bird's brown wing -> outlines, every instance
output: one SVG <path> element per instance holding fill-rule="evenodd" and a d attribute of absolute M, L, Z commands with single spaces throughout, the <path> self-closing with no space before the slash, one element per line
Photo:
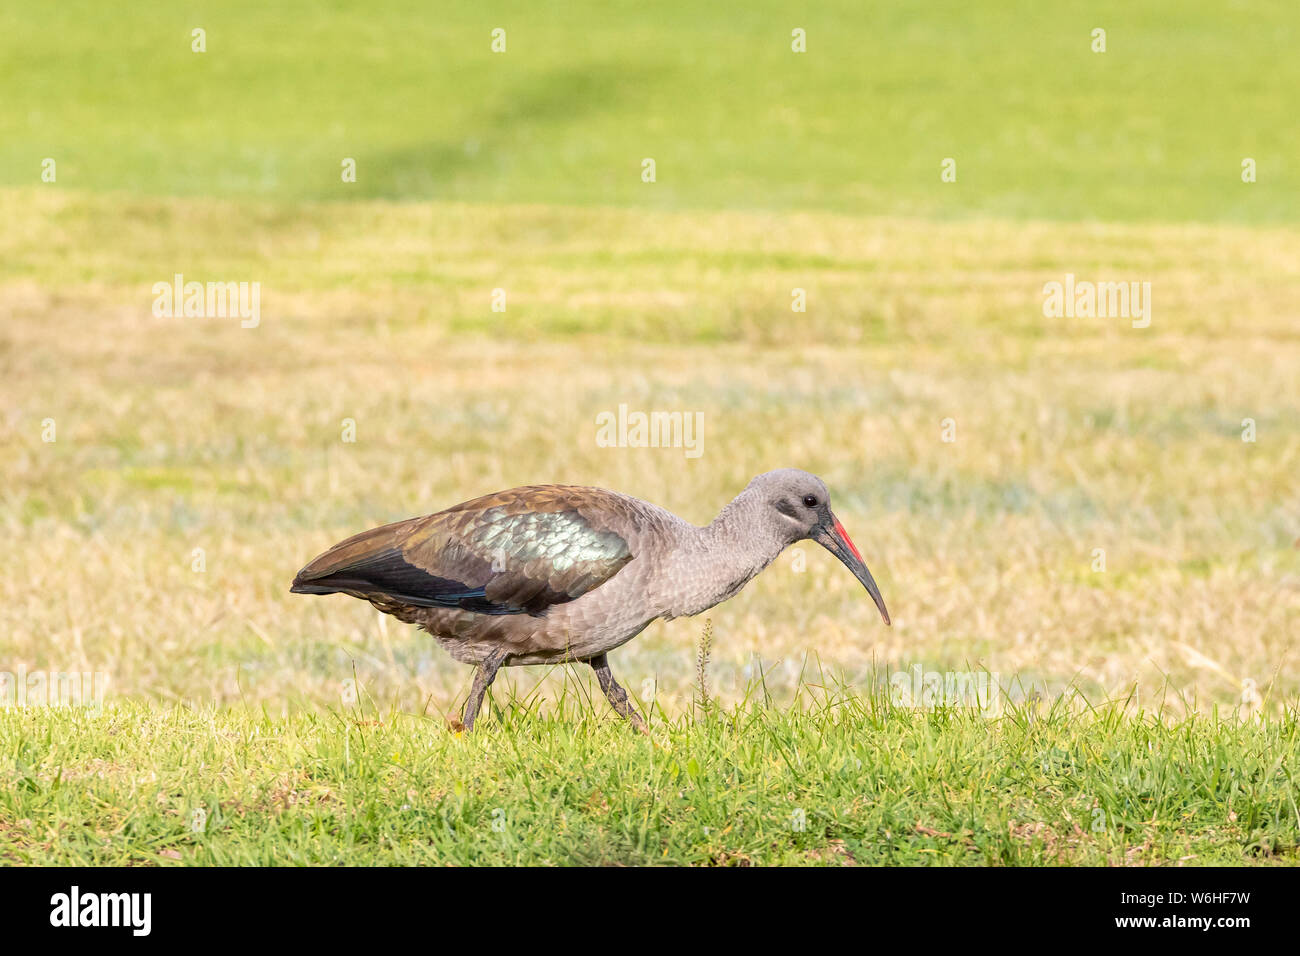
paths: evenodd
<path fill-rule="evenodd" d="M 374 597 L 416 606 L 458 608 L 485 614 L 542 614 L 553 605 L 571 601 L 609 580 L 633 557 L 625 538 L 608 526 L 613 513 L 626 512 L 623 498 L 599 489 L 566 486 L 527 486 L 476 499 L 439 513 L 379 527 L 347 539 L 313 560 L 294 578 L 293 592 L 320 594 L 342 592 L 365 598 Z"/>

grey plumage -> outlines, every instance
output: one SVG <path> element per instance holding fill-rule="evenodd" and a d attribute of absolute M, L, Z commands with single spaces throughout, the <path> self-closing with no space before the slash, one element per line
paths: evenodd
<path fill-rule="evenodd" d="M 471 727 L 483 694 L 499 666 L 573 661 L 590 662 L 614 708 L 640 726 L 644 725 L 610 672 L 605 654 L 637 636 L 651 621 L 697 614 L 734 595 L 794 541 L 810 538 L 824 545 L 855 573 L 875 600 L 886 623 L 890 621 L 878 589 L 842 526 L 831 512 L 826 487 L 816 476 L 792 468 L 760 474 L 708 526 L 696 527 L 654 504 L 604 489 L 556 485 L 527 486 L 476 499 L 438 513 L 373 529 L 343 541 L 309 563 L 294 579 L 292 591 L 311 594 L 346 593 L 430 632 L 455 659 L 480 666 L 463 723 Z"/>

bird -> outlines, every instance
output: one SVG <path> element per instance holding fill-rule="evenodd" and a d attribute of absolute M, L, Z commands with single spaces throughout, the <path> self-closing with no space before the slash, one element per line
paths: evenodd
<path fill-rule="evenodd" d="M 436 513 L 395 522 L 356 534 L 321 553 L 298 572 L 290 587 L 293 593 L 319 595 L 341 593 L 367 601 L 380 611 L 428 631 L 455 660 L 477 666 L 460 723 L 472 730 L 484 695 L 502 666 L 586 662 L 615 711 L 642 732 L 647 725 L 611 671 L 607 654 L 640 634 L 651 622 L 697 615 L 732 597 L 793 543 L 810 539 L 823 546 L 852 572 L 873 600 L 886 626 L 892 623 L 882 595 L 856 546 L 832 510 L 825 482 L 809 472 L 786 467 L 756 476 L 708 525 L 697 526 L 648 501 L 601 488 L 558 484 L 527 485 L 476 498 Z"/>

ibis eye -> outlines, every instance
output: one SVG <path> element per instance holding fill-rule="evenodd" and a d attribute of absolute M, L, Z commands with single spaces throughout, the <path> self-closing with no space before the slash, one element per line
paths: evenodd
<path fill-rule="evenodd" d="M 804 496 L 803 500 L 803 504 L 810 508 L 815 508 L 818 504 L 818 499 L 812 494 Z"/>

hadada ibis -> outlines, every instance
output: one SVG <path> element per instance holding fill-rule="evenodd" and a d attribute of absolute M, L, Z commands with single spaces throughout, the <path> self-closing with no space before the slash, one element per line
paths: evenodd
<path fill-rule="evenodd" d="M 311 561 L 293 580 L 292 592 L 310 594 L 342 593 L 369 601 L 379 610 L 430 632 L 455 659 L 478 666 L 461 722 L 471 729 L 485 692 L 501 666 L 564 662 L 590 663 L 612 707 L 641 730 L 646 725 L 611 672 L 606 654 L 634 638 L 653 621 L 698 614 L 733 596 L 791 544 L 808 538 L 821 544 L 849 568 L 872 597 L 886 625 L 891 623 L 883 598 L 862 557 L 830 507 L 826 486 L 817 476 L 795 469 L 779 469 L 756 477 L 710 524 L 699 528 L 646 501 L 597 487 L 542 485 L 520 487 L 471 500 L 437 513 L 385 525 L 348 538 Z"/>

